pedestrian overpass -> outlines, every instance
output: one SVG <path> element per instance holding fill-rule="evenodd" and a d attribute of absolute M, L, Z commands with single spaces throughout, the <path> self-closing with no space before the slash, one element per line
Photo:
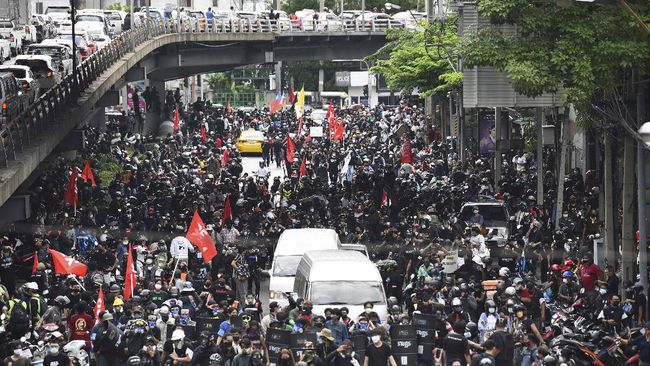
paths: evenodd
<path fill-rule="evenodd" d="M 387 29 L 400 28 L 402 24 L 392 21 L 382 23 L 333 25 L 319 22 L 277 24 L 267 21 L 248 22 L 242 20 L 237 23 L 215 24 L 207 28 L 179 29 L 151 21 L 119 35 L 108 45 L 82 62 L 74 73 L 67 76 L 57 85 L 45 93 L 16 119 L 0 127 L 0 206 L 5 203 L 41 163 L 57 146 L 66 144 L 65 138 L 77 127 L 81 127 L 106 106 L 118 104 L 120 90 L 126 83 L 147 79 L 153 84 L 198 74 L 223 71 L 241 66 L 282 61 L 360 59 L 378 50 L 385 43 Z M 5 215 L 6 205 L 0 211 L 0 215 Z"/>

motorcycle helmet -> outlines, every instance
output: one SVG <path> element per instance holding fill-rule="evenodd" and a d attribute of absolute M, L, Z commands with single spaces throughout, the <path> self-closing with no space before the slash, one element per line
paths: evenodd
<path fill-rule="evenodd" d="M 563 278 L 573 278 L 573 272 L 572 272 L 568 270 L 566 271 L 564 271 L 562 275 Z"/>
<path fill-rule="evenodd" d="M 390 296 L 387 301 L 387 305 L 390 307 L 395 306 L 393 305 L 398 305 L 398 301 L 396 297 L 392 296 Z"/>
<path fill-rule="evenodd" d="M 505 294 L 508 296 L 515 296 L 516 292 L 516 291 L 515 287 L 511 286 L 505 289 Z"/>
<path fill-rule="evenodd" d="M 209 365 L 212 366 L 222 366 L 224 363 L 223 357 L 218 353 L 215 353 L 211 355 L 209 359 Z"/>
<path fill-rule="evenodd" d="M 129 357 L 126 364 L 129 366 L 139 366 L 142 364 L 139 356 L 132 356 L 130 357 Z"/>
<path fill-rule="evenodd" d="M 456 297 L 452 299 L 452 307 L 460 307 L 462 306 L 462 302 L 461 302 L 460 298 Z"/>
<path fill-rule="evenodd" d="M 509 277 L 511 273 L 509 268 L 505 267 L 501 267 L 499 271 L 499 276 L 502 277 Z"/>

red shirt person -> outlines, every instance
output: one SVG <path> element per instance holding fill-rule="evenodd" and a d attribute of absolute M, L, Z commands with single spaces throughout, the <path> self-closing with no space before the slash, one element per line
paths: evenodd
<path fill-rule="evenodd" d="M 593 263 L 593 256 L 590 254 L 585 254 L 582 259 L 582 263 L 579 268 L 577 273 L 582 285 L 586 292 L 591 292 L 596 291 L 596 285 L 598 280 L 602 280 L 604 272 L 597 264 Z"/>
<path fill-rule="evenodd" d="M 87 305 L 82 301 L 75 306 L 75 314 L 71 315 L 67 323 L 70 335 L 70 340 L 82 340 L 86 342 L 86 347 L 90 350 L 92 346 L 91 343 L 91 331 L 94 325 L 94 320 L 92 316 L 85 312 Z"/>

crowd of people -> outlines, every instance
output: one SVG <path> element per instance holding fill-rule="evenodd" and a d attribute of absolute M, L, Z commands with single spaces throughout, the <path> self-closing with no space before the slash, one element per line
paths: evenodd
<path fill-rule="evenodd" d="M 620 283 L 615 262 L 603 268 L 595 263 L 591 247 L 599 232 L 597 178 L 574 169 L 565 181 L 565 206 L 562 212 L 554 213 L 556 183 L 551 172 L 537 172 L 533 157 L 517 151 L 502 166 L 503 177 L 495 183 L 491 157 L 478 155 L 470 149 L 459 155 L 456 140 L 442 138 L 422 107 L 404 100 L 397 106 L 333 108 L 327 121 L 312 121 L 308 110 L 299 120 L 293 107 L 271 115 L 264 109 L 245 112 L 198 101 L 184 106 L 179 95 L 168 91 L 164 108 L 171 121 L 179 110 L 179 128 L 166 137 L 143 136 L 127 129 L 87 129 L 85 146 L 76 160 L 56 159 L 31 186 L 32 218 L 9 226 L 1 233 L 0 296 L 4 365 L 26 365 L 41 359 L 44 365 L 234 365 L 381 366 L 403 364 L 393 353 L 391 329 L 427 316 L 435 333 L 426 354 L 419 354 L 418 364 L 525 366 L 624 364 L 628 357 L 640 355 L 639 365 L 650 363 L 650 324 L 646 324 L 646 298 L 641 283 Z M 363 314 L 352 314 L 344 307 L 327 309 L 324 314 L 313 314 L 310 299 L 291 299 L 288 308 L 261 298 L 264 270 L 271 266 L 274 242 L 286 228 L 334 228 L 344 243 L 364 243 L 384 278 L 389 314 L 382 320 L 368 303 Z M 249 128 L 265 132 L 259 169 L 245 173 L 236 144 L 239 133 Z M 205 264 L 200 250 L 182 240 L 196 211 L 216 245 L 218 255 Z M 272 328 L 316 336 L 298 354 L 288 346 L 272 352 L 265 337 Z M 80 166 L 87 160 L 94 170 L 94 183 L 77 179 L 78 205 L 69 205 L 64 200 L 73 164 Z M 56 273 L 52 249 L 88 266 L 86 276 Z M 495 211 L 481 211 L 482 202 L 496 203 L 508 235 L 501 236 L 489 229 Z M 124 281 L 131 249 L 137 281 L 127 296 Z M 536 174 L 546 174 L 544 202 L 536 201 Z M 325 137 L 311 137 L 309 127 L 321 125 Z M 282 173 L 271 178 L 273 166 L 282 168 Z M 561 215 L 559 228 L 554 225 L 555 215 Z M 334 139 L 335 128 L 343 132 Z M 359 337 L 367 344 L 360 349 Z"/>

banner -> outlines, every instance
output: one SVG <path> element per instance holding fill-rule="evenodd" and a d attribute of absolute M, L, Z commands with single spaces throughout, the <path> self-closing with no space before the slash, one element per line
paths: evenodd
<path fill-rule="evenodd" d="M 280 350 L 285 347 L 289 347 L 291 343 L 291 332 L 285 330 L 270 328 L 267 331 L 265 338 L 269 354 L 269 357 L 271 362 L 270 366 L 276 366 L 276 361 L 278 358 Z"/>

